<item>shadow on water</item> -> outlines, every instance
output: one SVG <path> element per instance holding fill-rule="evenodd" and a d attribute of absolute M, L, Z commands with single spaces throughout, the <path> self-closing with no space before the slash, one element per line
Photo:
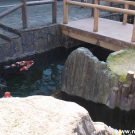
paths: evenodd
<path fill-rule="evenodd" d="M 51 95 L 56 92 L 61 90 L 61 75 L 64 65 L 65 62 L 69 54 L 74 50 L 79 47 L 85 47 L 92 51 L 93 54 L 101 61 L 105 61 L 107 57 L 112 51 L 107 50 L 93 45 L 87 44 L 68 49 L 63 48 L 59 48 L 40 54 L 38 54 L 24 58 L 19 58 L 14 61 L 9 61 L 4 63 L 0 63 L 0 83 L 1 83 L 6 87 L 0 87 L 0 97 L 3 97 L 4 93 L 7 91 L 11 92 L 12 97 L 25 97 L 33 95 Z M 115 128 L 120 129 L 118 128 L 125 129 L 133 129 L 134 127 L 133 122 L 134 124 L 135 118 L 135 111 L 125 112 L 126 111 L 121 111 L 117 108 L 118 109 L 111 110 L 107 107 L 103 105 L 97 104 L 83 100 L 80 98 L 72 97 L 62 93 L 62 98 L 63 100 L 72 101 L 77 103 L 84 107 L 89 111 L 91 118 L 95 121 L 101 121 Z M 9 65 L 18 61 L 22 61 L 24 60 L 34 60 L 34 64 L 28 71 L 24 71 L 20 72 L 19 68 L 2 69 L 4 65 Z"/>
<path fill-rule="evenodd" d="M 67 94 L 63 92 L 62 93 L 62 100 L 75 102 L 80 105 L 84 107 L 89 113 L 91 117 L 94 122 L 103 122 L 108 125 L 112 127 L 117 129 L 128 130 L 135 129 L 135 111 L 133 110 L 132 110 L 129 112 L 125 111 L 121 111 L 119 108 L 111 109 L 110 109 L 106 106 L 101 104 L 97 104 L 90 101 L 85 100 L 79 97 L 74 96 L 70 96 Z"/>

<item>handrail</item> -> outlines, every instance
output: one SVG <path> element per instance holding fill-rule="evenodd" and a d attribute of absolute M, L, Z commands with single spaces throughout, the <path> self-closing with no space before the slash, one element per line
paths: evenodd
<path fill-rule="evenodd" d="M 80 6 L 85 7 L 92 8 L 96 8 L 102 10 L 110 11 L 115 12 L 119 12 L 128 14 L 135 15 L 135 11 L 131 10 L 118 8 L 105 6 L 101 5 L 87 3 L 83 3 L 74 1 L 68 1 L 65 3 L 72 5 Z"/>
<path fill-rule="evenodd" d="M 22 8 L 22 16 L 23 28 L 27 28 L 28 27 L 27 24 L 28 20 L 27 22 L 27 11 L 26 7 L 29 6 L 39 5 L 46 4 L 52 4 L 52 22 L 55 23 L 56 23 L 57 19 L 56 21 L 57 17 L 56 19 L 56 2 L 58 1 L 54 0 L 50 0 L 44 1 L 45 0 L 40 1 L 36 1 L 26 2 L 26 0 L 21 0 L 22 3 L 18 4 L 15 6 L 1 13 L 0 14 L 0 19 L 15 11 L 20 8 Z"/>
<path fill-rule="evenodd" d="M 9 13 L 13 13 L 11 12 L 15 11 L 23 6 L 22 2 L 21 4 L 17 4 L 17 5 L 1 13 L 0 14 L 0 19 L 9 14 Z"/>
<path fill-rule="evenodd" d="M 135 6 L 135 2 L 123 0 L 100 0 L 102 1 L 111 2 L 112 3 L 123 4 L 125 7 L 125 9 L 128 9 L 130 5 L 133 6 Z M 123 24 L 126 24 L 127 22 L 127 16 L 129 15 L 125 14 L 124 15 Z"/>
<path fill-rule="evenodd" d="M 134 10 L 130 10 L 128 9 L 129 5 L 127 5 L 128 2 L 130 3 L 129 4 L 133 3 L 129 1 L 118 0 L 117 1 L 118 2 L 124 1 L 123 2 L 125 5 L 126 3 L 125 9 L 118 8 L 114 7 L 110 7 L 101 5 L 98 5 L 98 0 L 94 0 L 96 1 L 94 3 L 96 4 L 85 3 L 68 0 L 64 0 L 64 12 L 63 23 L 66 24 L 68 23 L 68 4 L 73 5 L 84 7 L 91 8 L 95 9 L 94 10 L 94 23 L 93 30 L 94 32 L 98 32 L 98 22 L 99 14 L 99 10 L 102 10 L 114 12 L 124 13 L 123 25 L 124 24 L 128 23 L 127 22 L 127 14 L 134 15 L 135 17 L 135 12 Z M 134 42 L 135 42 L 135 18 L 134 20 L 134 24 L 133 28 L 132 37 L 131 41 Z M 116 0 L 104 0 L 107 1 L 116 2 L 116 1 Z M 134 3 L 135 5 L 135 2 Z"/>
<path fill-rule="evenodd" d="M 133 6 L 135 6 L 135 2 L 123 0 L 100 0 L 102 1 L 111 2 L 119 4 L 125 4 L 123 5 L 127 4 Z"/>

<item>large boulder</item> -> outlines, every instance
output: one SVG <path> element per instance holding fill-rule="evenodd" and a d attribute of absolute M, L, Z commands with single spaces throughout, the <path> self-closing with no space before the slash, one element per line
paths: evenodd
<path fill-rule="evenodd" d="M 94 126 L 93 122 L 90 117 L 87 111 L 82 107 L 72 102 L 68 102 L 56 99 L 52 97 L 46 96 L 30 96 L 32 97 L 22 98 L 4 98 L 0 99 L 0 134 L 3 135 L 25 135 L 23 134 L 30 135 L 96 135 L 97 130 Z M 110 135 L 110 133 L 108 129 L 106 130 L 108 130 L 107 134 Z M 103 133 L 104 135 L 104 130 Z"/>
<path fill-rule="evenodd" d="M 66 92 L 67 94 L 72 95 L 78 96 L 91 101 L 98 103 L 108 104 L 108 98 L 112 87 L 117 85 L 118 84 L 118 80 L 116 76 L 111 74 L 108 70 L 107 68 L 107 64 L 105 62 L 101 61 L 98 60 L 87 48 L 81 47 L 71 53 L 65 63 L 63 72 L 62 77 L 62 91 Z"/>

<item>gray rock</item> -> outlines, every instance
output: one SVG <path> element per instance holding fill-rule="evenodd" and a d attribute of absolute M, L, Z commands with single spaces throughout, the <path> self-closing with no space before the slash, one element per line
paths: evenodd
<path fill-rule="evenodd" d="M 66 61 L 63 72 L 62 77 L 62 91 L 66 92 L 68 94 L 78 96 L 88 100 L 90 100 L 94 102 L 99 103 L 107 104 L 108 98 L 109 95 L 112 87 L 116 85 L 117 85 L 118 81 L 116 76 L 113 75 L 108 71 L 106 63 L 102 61 L 100 61 L 87 49 L 83 47 L 80 47 L 71 53 Z"/>

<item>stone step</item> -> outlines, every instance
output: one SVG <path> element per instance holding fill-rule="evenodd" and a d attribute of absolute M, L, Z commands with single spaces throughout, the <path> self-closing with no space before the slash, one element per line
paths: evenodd
<path fill-rule="evenodd" d="M 10 32 L 17 34 L 17 35 L 21 36 L 21 32 L 18 30 L 11 27 L 7 26 L 3 24 L 0 24 L 0 27 Z"/>
<path fill-rule="evenodd" d="M 0 44 L 8 43 L 9 41 L 6 40 L 0 37 Z"/>
<path fill-rule="evenodd" d="M 0 27 L 0 37 L 6 40 L 10 41 L 15 38 L 18 38 L 20 36 L 12 32 L 8 31 L 5 29 L 4 28 Z"/>

